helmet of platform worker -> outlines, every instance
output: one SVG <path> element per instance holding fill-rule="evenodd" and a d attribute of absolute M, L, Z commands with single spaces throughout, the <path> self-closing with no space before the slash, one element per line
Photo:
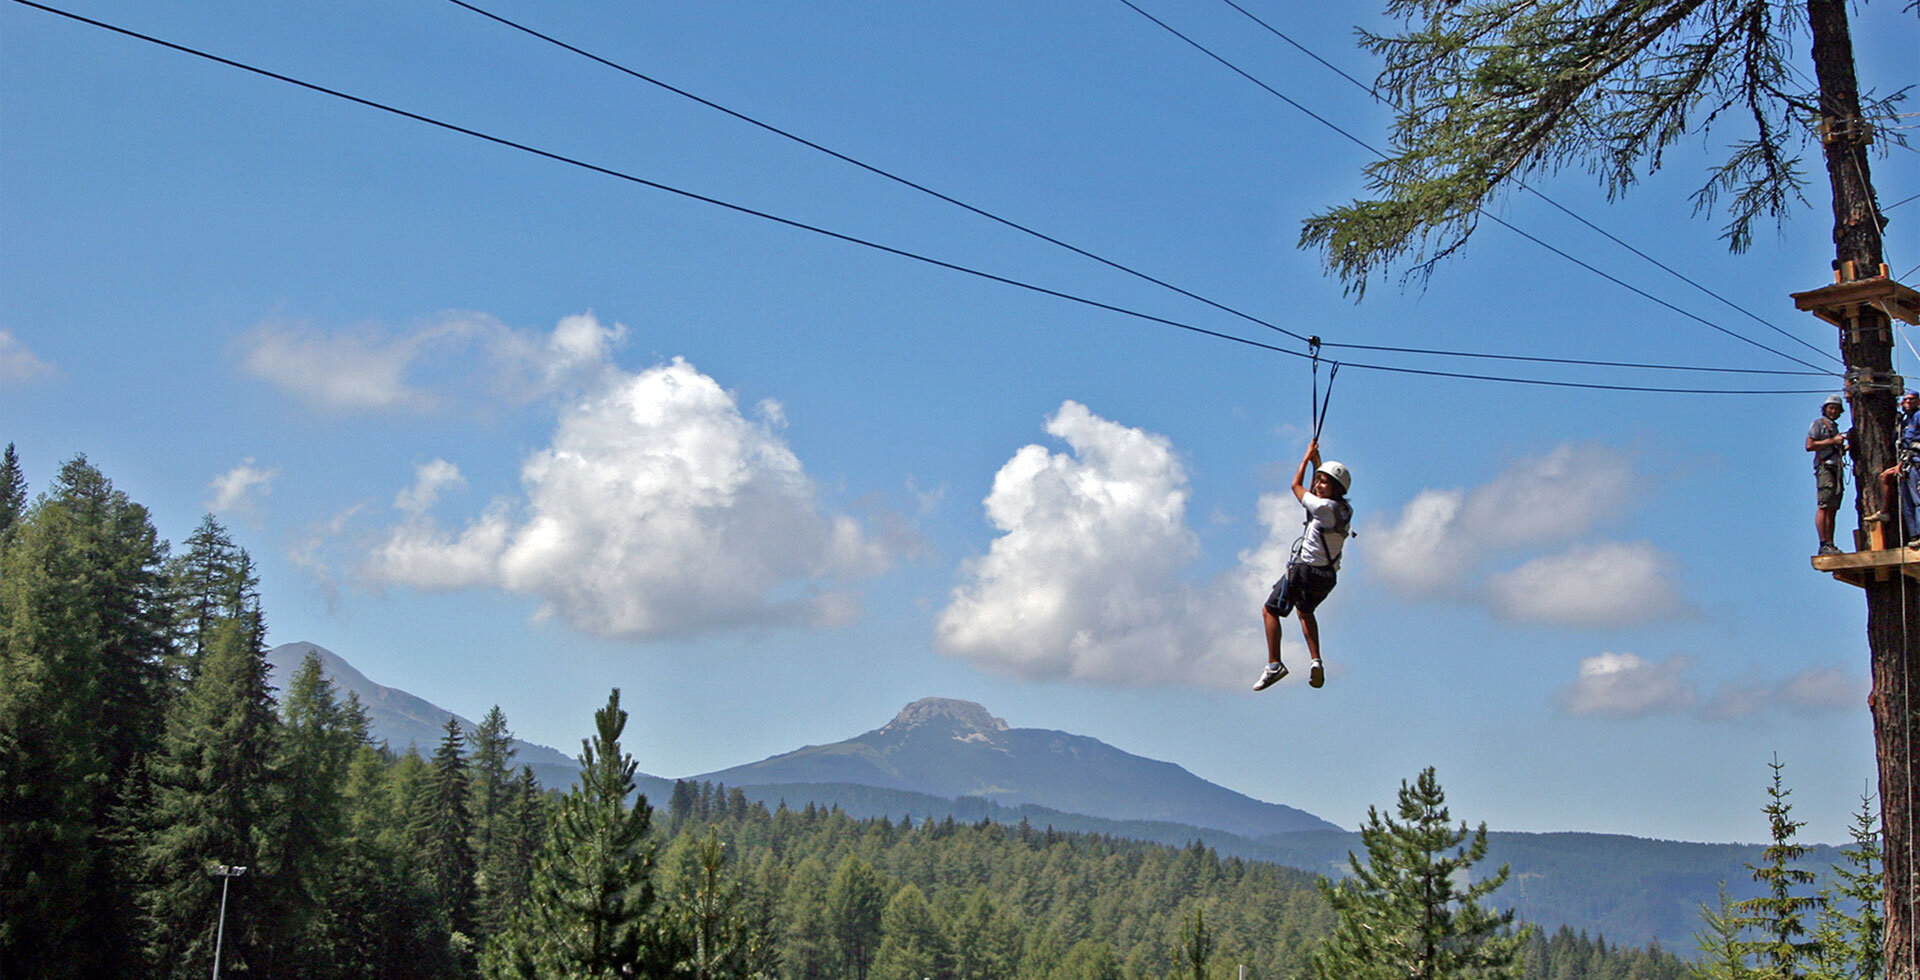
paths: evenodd
<path fill-rule="evenodd" d="M 1351 474 L 1347 467 L 1338 461 L 1329 461 L 1319 466 L 1318 472 L 1327 476 L 1340 486 L 1343 494 L 1351 492 Z"/>

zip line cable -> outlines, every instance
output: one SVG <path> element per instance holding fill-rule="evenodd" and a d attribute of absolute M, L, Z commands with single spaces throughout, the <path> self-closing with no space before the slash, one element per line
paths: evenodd
<path fill-rule="evenodd" d="M 759 128 L 968 211 L 1210 306 L 1305 342 L 1306 336 L 1224 305 L 1157 278 L 951 196 L 879 167 L 872 165 L 643 73 L 582 49 L 569 43 L 462 0 L 447 1 L 496 22 Z"/>
<path fill-rule="evenodd" d="M 1781 328 L 1638 248 L 1570 209 L 1524 181 L 1515 177 L 1518 186 L 1542 201 L 1630 252 L 1743 315 L 1816 353 L 1839 362 L 1840 358 Z M 1240 5 L 1236 0 L 1221 0 L 1258 25 L 1367 93 L 1371 98 L 1398 110 L 1398 106 L 1390 102 L 1372 86 L 1362 82 Z"/>
<path fill-rule="evenodd" d="M 296 78 L 30 0 L 12 0 L 16 3 L 87 25 L 444 130 L 767 221 L 956 272 L 1126 316 L 1267 351 L 1304 359 L 1310 354 L 1134 310 L 947 261 L 765 212 L 518 142 Z M 1648 393 L 1718 395 L 1803 395 L 1823 393 L 1824 389 L 1789 390 L 1767 389 L 1705 389 L 1625 385 L 1453 372 L 1400 366 L 1346 362 L 1348 367 L 1392 373 L 1561 388 Z"/>
<path fill-rule="evenodd" d="M 1745 343 L 1828 375 L 1836 373 L 1745 336 L 1678 307 L 1620 279 L 1524 231 L 1485 209 L 1476 207 L 1476 212 L 1483 217 L 1585 269 L 1660 306 Z M 1242 69 L 1175 28 L 1144 10 L 1130 0 L 1118 1 L 1212 59 L 1377 157 L 1384 159 L 1386 155 L 1366 142 Z M 1326 347 L 1340 347 L 1344 345 L 1327 343 Z"/>
<path fill-rule="evenodd" d="M 465 0 L 447 1 L 495 22 L 766 131 L 995 222 L 1255 324 L 1307 343 L 1309 337 L 1254 315 L 1216 301 L 927 186 L 883 168 L 858 159 L 777 126 L 731 108 L 483 8 Z M 1623 368 L 1765 375 L 1830 376 L 1831 372 L 1816 369 L 1812 372 L 1746 369 L 1490 354 L 1449 350 L 1382 346 L 1330 345 L 1399 353 Z"/>

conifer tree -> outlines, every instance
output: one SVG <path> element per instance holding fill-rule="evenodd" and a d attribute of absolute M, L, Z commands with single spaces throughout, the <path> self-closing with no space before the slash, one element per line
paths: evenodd
<path fill-rule="evenodd" d="M 1110 944 L 1086 938 L 1072 946 L 1049 975 L 1049 980 L 1122 980 L 1122 968 Z"/>
<path fill-rule="evenodd" d="M 1864 793 L 1850 829 L 1851 843 L 1840 851 L 1843 863 L 1833 866 L 1833 883 L 1823 891 L 1814 939 L 1818 944 L 1819 967 L 1810 975 L 1818 980 L 1875 980 L 1881 976 L 1883 966 L 1884 888 L 1881 861 L 1878 809 L 1870 792 Z"/>
<path fill-rule="evenodd" d="M 472 851 L 477 872 L 475 887 L 475 927 L 479 937 L 489 936 L 503 928 L 513 904 L 523 892 L 515 889 L 525 881 L 514 869 L 520 856 L 514 849 L 515 826 L 520 790 L 512 763 L 515 751 L 503 711 L 495 704 L 475 729 L 471 769 L 473 820 Z"/>
<path fill-rule="evenodd" d="M 824 980 L 833 975 L 834 948 L 828 926 L 827 899 L 832 877 L 818 854 L 806 854 L 795 866 L 782 897 L 782 923 L 781 946 L 787 980 Z M 808 813 L 817 813 L 809 802 Z"/>
<path fill-rule="evenodd" d="M 1431 766 L 1399 791 L 1396 820 L 1371 807 L 1360 837 L 1369 861 L 1348 855 L 1352 877 L 1337 884 L 1321 881 L 1321 889 L 1339 919 L 1333 933 L 1311 959 L 1311 975 L 1322 980 L 1430 980 L 1519 978 L 1519 955 L 1527 934 L 1512 934 L 1513 911 L 1491 912 L 1480 903 L 1508 879 L 1505 866 L 1491 878 L 1469 883 L 1470 868 L 1484 858 L 1487 846 L 1485 825 L 1470 833 L 1466 824 L 1452 825 L 1442 789 Z"/>
<path fill-rule="evenodd" d="M 184 978 L 208 974 L 215 946 L 220 888 L 208 872 L 213 865 L 247 866 L 250 870 L 228 910 L 222 968 L 243 971 L 249 967 L 275 975 L 271 928 L 272 891 L 285 869 L 272 866 L 261 845 L 267 830 L 272 758 L 278 733 L 267 687 L 267 670 L 253 617 L 220 620 L 210 629 L 199 671 L 169 712 L 164 738 L 151 769 L 151 802 L 145 812 L 139 852 L 143 884 L 140 900 L 146 918 L 151 975 Z"/>
<path fill-rule="evenodd" d="M 233 541 L 225 527 L 211 514 L 207 514 L 184 543 L 184 551 L 166 564 L 168 600 L 173 612 L 178 682 L 188 678 L 204 649 L 208 633 L 216 622 L 240 616 L 258 591 L 250 561 L 242 561 L 242 550 Z"/>
<path fill-rule="evenodd" d="M 1213 950 L 1214 940 L 1205 923 L 1203 910 L 1197 908 L 1182 924 L 1179 947 L 1180 958 L 1192 980 L 1206 980 L 1206 969 Z"/>
<path fill-rule="evenodd" d="M 1804 822 L 1792 820 L 1791 791 L 1783 787 L 1782 764 L 1776 758 L 1769 764 L 1773 774 L 1768 789 L 1768 803 L 1764 809 L 1769 821 L 1770 843 L 1762 852 L 1763 865 L 1750 867 L 1754 877 L 1766 890 L 1762 896 L 1733 904 L 1733 908 L 1757 937 L 1745 943 L 1744 950 L 1751 956 L 1762 976 L 1784 980 L 1804 976 L 1806 963 L 1819 954 L 1819 941 L 1806 937 L 1809 915 L 1816 912 L 1821 898 L 1806 891 L 1816 879 L 1814 872 L 1790 865 L 1804 856 L 1808 848 L 1796 841 L 1797 832 Z"/>
<path fill-rule="evenodd" d="M 1716 906 L 1701 905 L 1700 912 L 1702 927 L 1695 937 L 1699 954 L 1695 974 L 1697 980 L 1756 980 L 1757 975 L 1752 968 L 1747 954 L 1746 919 L 1732 907 L 1722 881 Z"/>
<path fill-rule="evenodd" d="M 507 725 L 504 713 L 498 705 L 494 705 L 475 728 L 470 769 L 472 786 L 469 796 L 473 820 L 472 846 L 477 865 L 484 867 L 489 859 L 495 833 L 499 830 L 514 790 L 513 736 Z"/>
<path fill-rule="evenodd" d="M 23 518 L 27 503 L 27 486 L 14 444 L 9 442 L 0 458 L 0 546 L 4 545 L 7 532 Z"/>
<path fill-rule="evenodd" d="M 274 865 L 282 870 L 277 895 L 285 905 L 281 911 L 284 940 L 293 946 L 293 968 L 298 976 L 325 977 L 349 975 L 336 960 L 340 947 L 352 945 L 349 930 L 356 928 L 341 911 L 354 905 L 346 894 L 361 883 L 341 878 L 350 845 L 347 785 L 355 757 L 367 741 L 366 719 L 355 698 L 343 705 L 316 652 L 309 652 L 287 685 L 283 699 L 279 745 L 274 767 L 279 777 L 272 822 L 271 849 Z"/>
<path fill-rule="evenodd" d="M 725 846 L 712 827 L 691 849 L 691 866 L 683 869 L 674 906 L 688 957 L 680 964 L 680 973 L 695 980 L 745 980 L 748 974 L 748 925 L 742 912 L 742 888 L 726 871 Z"/>
<path fill-rule="evenodd" d="M 51 978 L 136 973 L 139 927 L 125 874 L 128 817 L 141 795 L 137 762 L 153 748 L 163 714 L 161 663 L 167 649 L 160 571 L 166 552 L 144 508 L 134 503 L 80 456 L 64 464 L 52 487 L 7 531 L 0 549 L 0 883 L 0 961 L 21 975 Z M 8 502 L 20 496 L 7 487 Z"/>
<path fill-rule="evenodd" d="M 919 886 L 909 883 L 899 888 L 888 902 L 881 919 L 881 940 L 875 954 L 872 970 L 873 975 L 883 978 L 946 978 L 951 976 L 951 963 L 944 932 L 934 909 Z"/>
<path fill-rule="evenodd" d="M 653 890 L 654 848 L 647 838 L 652 811 L 643 794 L 629 807 L 637 765 L 619 744 L 629 714 L 620 707 L 617 687 L 605 707 L 595 713 L 596 736 L 583 742 L 580 778 L 561 802 L 536 867 L 530 899 L 519 910 L 508 931 L 489 946 L 482 966 L 488 977 L 559 978 L 669 977 L 678 956 L 662 925 Z"/>
<path fill-rule="evenodd" d="M 686 780 L 676 779 L 669 800 L 668 808 L 669 832 L 677 834 L 692 815 L 697 799 L 697 794 L 693 784 Z"/>
<path fill-rule="evenodd" d="M 443 738 L 433 757 L 422 793 L 415 798 L 412 816 L 412 833 L 426 880 L 446 920 L 457 958 L 472 958 L 465 951 L 473 941 L 474 880 L 476 868 L 471 843 L 473 823 L 469 802 L 470 784 L 462 731 L 457 720 L 449 716 L 445 724 Z"/>
<path fill-rule="evenodd" d="M 426 763 L 412 749 L 396 760 L 382 748 L 364 744 L 355 754 L 346 784 L 348 839 L 332 907 L 341 920 L 342 952 L 338 957 L 343 978 L 380 977 L 395 980 L 439 980 L 454 971 L 447 928 L 413 842 L 409 815 L 413 801 L 425 794 L 429 775 Z M 357 701 L 350 694 L 348 711 L 356 713 Z"/>
<path fill-rule="evenodd" d="M 866 980 L 881 939 L 881 927 L 886 899 L 879 877 L 872 866 L 856 855 L 849 855 L 838 867 L 826 896 L 829 933 L 834 947 L 838 974 L 850 980 Z"/>
<path fill-rule="evenodd" d="M 490 891 L 493 896 L 492 912 L 497 918 L 490 926 L 489 936 L 502 931 L 531 894 L 531 885 L 537 859 L 547 835 L 550 809 L 548 795 L 543 792 L 531 767 L 523 765 L 516 781 L 503 836 L 496 838 L 493 862 L 487 870 Z"/>
<path fill-rule="evenodd" d="M 1018 959 L 1018 927 L 995 902 L 988 889 L 980 886 L 970 896 L 962 913 L 952 920 L 950 948 L 954 953 L 954 980 L 1010 980 Z"/>

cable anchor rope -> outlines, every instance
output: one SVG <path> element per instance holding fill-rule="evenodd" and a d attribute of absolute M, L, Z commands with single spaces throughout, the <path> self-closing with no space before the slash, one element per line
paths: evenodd
<path fill-rule="evenodd" d="M 1321 434 L 1325 419 L 1327 407 L 1330 402 L 1334 380 L 1341 363 L 1337 361 L 1330 361 L 1329 379 L 1325 399 L 1320 396 L 1318 382 L 1318 370 L 1321 359 L 1320 354 L 1321 340 L 1317 335 L 1308 337 L 1309 350 L 1312 366 L 1313 388 L 1310 402 L 1312 426 L 1312 440 L 1317 442 Z"/>

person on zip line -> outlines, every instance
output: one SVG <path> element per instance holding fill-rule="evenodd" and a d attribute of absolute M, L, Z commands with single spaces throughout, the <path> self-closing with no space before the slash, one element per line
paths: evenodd
<path fill-rule="evenodd" d="M 1263 691 L 1289 674 L 1281 658 L 1281 623 L 1290 611 L 1297 614 L 1311 660 L 1308 684 L 1316 689 L 1325 683 L 1315 610 L 1335 586 L 1342 549 L 1351 527 L 1352 508 L 1346 499 L 1351 487 L 1351 472 L 1339 462 L 1321 462 L 1317 438 L 1310 442 L 1290 485 L 1308 515 L 1301 537 L 1294 543 L 1285 572 L 1275 584 L 1263 608 L 1268 662 L 1253 690 Z M 1310 483 L 1305 479 L 1310 465 L 1316 468 Z"/>

